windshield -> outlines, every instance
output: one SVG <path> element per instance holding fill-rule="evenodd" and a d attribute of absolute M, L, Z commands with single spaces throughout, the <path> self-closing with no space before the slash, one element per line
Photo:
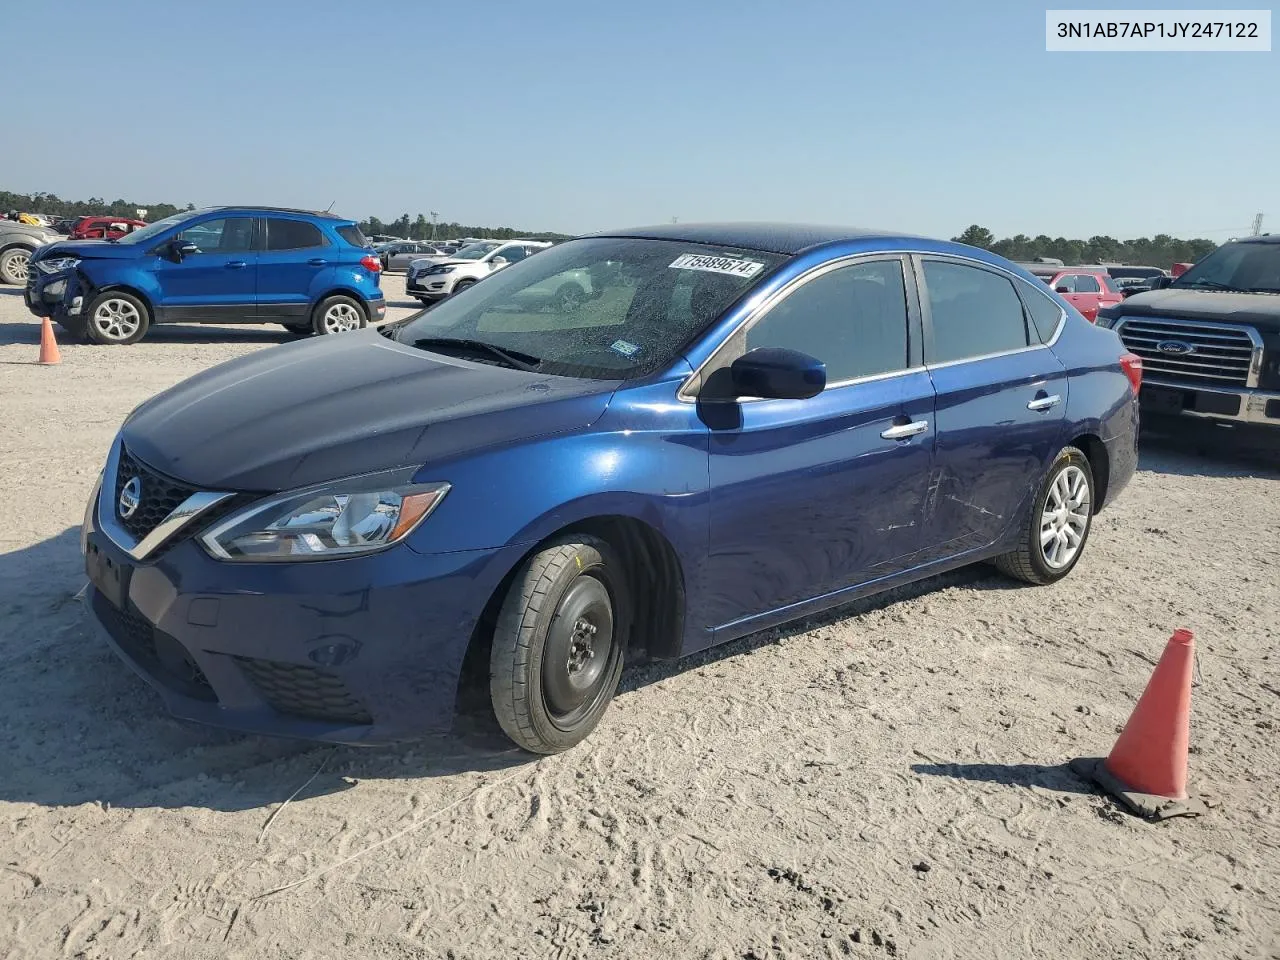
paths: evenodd
<path fill-rule="evenodd" d="M 1280 244 L 1272 243 L 1240 242 L 1226 244 L 1208 255 L 1170 284 L 1175 288 L 1193 288 L 1256 292 L 1280 293 Z"/>
<path fill-rule="evenodd" d="M 528 361 L 540 373 L 602 379 L 630 379 L 668 364 L 684 345 L 787 258 L 775 254 L 677 241 L 612 238 L 588 238 L 560 244 L 491 274 L 473 289 L 413 317 L 391 335 L 401 343 L 446 351 L 442 338 L 492 346 Z"/>
<path fill-rule="evenodd" d="M 197 215 L 199 211 L 190 211 L 181 213 L 156 221 L 121 238 L 117 242 L 123 244 L 131 244 L 142 243 L 159 234 Z"/>
<path fill-rule="evenodd" d="M 502 244 L 495 242 L 487 243 L 474 243 L 466 246 L 456 252 L 452 257 L 455 259 L 478 260 L 490 252 L 498 248 Z"/>

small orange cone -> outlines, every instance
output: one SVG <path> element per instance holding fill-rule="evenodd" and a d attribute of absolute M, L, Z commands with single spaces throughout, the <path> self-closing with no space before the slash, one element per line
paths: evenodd
<path fill-rule="evenodd" d="M 53 365 L 61 362 L 60 354 L 50 318 L 45 316 L 42 323 L 39 359 L 38 363 L 44 365 Z"/>
<path fill-rule="evenodd" d="M 1191 688 L 1194 665 L 1194 637 L 1190 630 L 1179 629 L 1172 636 L 1129 720 L 1106 759 L 1084 758 L 1072 761 L 1072 769 L 1096 783 L 1136 813 L 1154 820 L 1203 813 L 1203 804 L 1187 796 L 1189 724 Z"/>

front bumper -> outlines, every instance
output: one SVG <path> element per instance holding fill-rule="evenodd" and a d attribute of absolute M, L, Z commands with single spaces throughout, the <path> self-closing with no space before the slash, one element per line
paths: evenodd
<path fill-rule="evenodd" d="M 181 718 L 245 732 L 349 744 L 392 743 L 451 728 L 463 662 L 479 614 L 520 552 L 518 547 L 426 555 L 404 544 L 366 557 L 297 564 L 239 563 L 215 561 L 189 536 L 161 549 L 156 559 L 136 562 L 104 532 L 98 518 L 111 501 L 105 493 L 86 515 L 83 537 L 91 616 L 112 649 L 160 694 L 170 712 Z"/>
<path fill-rule="evenodd" d="M 406 292 L 411 296 L 426 299 L 443 299 L 451 294 L 456 278 L 449 274 L 422 274 L 414 276 L 410 274 L 406 280 Z"/>
<path fill-rule="evenodd" d="M 83 298 L 78 277 L 74 269 L 54 274 L 45 274 L 32 264 L 24 292 L 24 302 L 30 312 L 40 317 L 76 316 L 82 310 Z"/>
<path fill-rule="evenodd" d="M 1154 377 L 1146 377 L 1143 381 L 1140 397 L 1143 411 L 1155 415 L 1177 415 L 1224 422 L 1268 426 L 1280 429 L 1280 393 L 1240 387 L 1210 387 Z"/>

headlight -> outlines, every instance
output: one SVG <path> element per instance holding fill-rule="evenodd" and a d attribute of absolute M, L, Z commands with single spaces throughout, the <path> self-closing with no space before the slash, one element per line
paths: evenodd
<path fill-rule="evenodd" d="M 48 275 L 59 273 L 69 270 L 77 266 L 81 262 L 81 258 L 69 257 L 37 261 L 35 265 L 40 271 Z"/>
<path fill-rule="evenodd" d="M 319 560 L 375 552 L 402 540 L 436 508 L 451 487 L 446 483 L 407 483 L 416 470 L 410 469 L 366 475 L 276 496 L 231 515 L 200 536 L 201 543 L 216 559 L 248 561 L 298 561 Z"/>
<path fill-rule="evenodd" d="M 450 273 L 457 269 L 456 266 L 435 266 L 427 272 L 433 275 L 438 275 Z"/>
<path fill-rule="evenodd" d="M 1114 327 L 1118 317 L 1106 314 L 1099 310 L 1096 319 L 1096 325 L 1108 329 Z"/>

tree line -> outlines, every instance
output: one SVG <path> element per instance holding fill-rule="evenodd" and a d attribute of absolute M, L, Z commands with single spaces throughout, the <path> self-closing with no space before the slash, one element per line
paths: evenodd
<path fill-rule="evenodd" d="M 387 221 L 371 216 L 359 222 L 360 229 L 367 235 L 390 235 L 413 240 L 446 240 L 470 237 L 484 239 L 507 240 L 519 237 L 543 237 L 551 239 L 567 239 L 569 235 L 540 231 L 521 230 L 508 227 L 487 227 L 464 225 L 456 222 L 432 223 L 420 212 L 414 220 L 405 212 L 395 220 Z"/>
<path fill-rule="evenodd" d="M 952 240 L 988 250 L 1013 261 L 1030 262 L 1039 257 L 1056 258 L 1069 265 L 1080 265 L 1102 263 L 1123 263 L 1152 266 L 1167 269 L 1177 262 L 1194 262 L 1217 247 L 1219 243 L 1206 239 L 1179 239 L 1161 233 L 1151 238 L 1140 238 L 1122 241 L 1108 236 L 1094 236 L 1087 240 L 1048 237 L 1044 235 L 1033 237 L 1021 234 L 998 240 L 988 228 L 973 224 Z"/>
<path fill-rule="evenodd" d="M 15 210 L 26 213 L 35 213 L 64 218 L 95 215 L 120 217 L 126 219 L 137 219 L 137 209 L 146 209 L 146 219 L 153 222 L 183 211 L 195 210 L 194 205 L 188 204 L 184 207 L 163 203 L 136 202 L 119 199 L 108 201 L 101 198 L 91 198 L 87 200 L 64 200 L 51 193 L 22 194 L 0 190 L 0 214 Z"/>

